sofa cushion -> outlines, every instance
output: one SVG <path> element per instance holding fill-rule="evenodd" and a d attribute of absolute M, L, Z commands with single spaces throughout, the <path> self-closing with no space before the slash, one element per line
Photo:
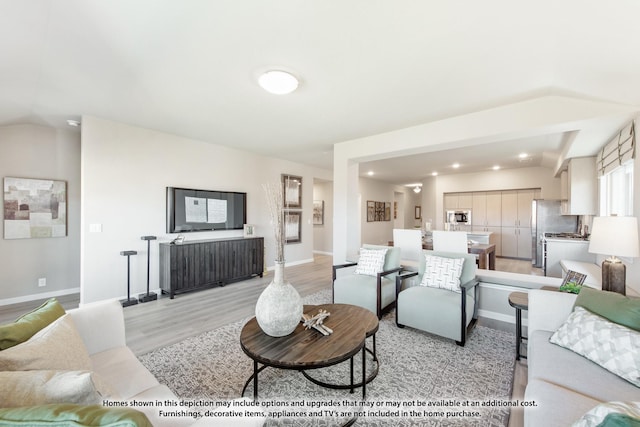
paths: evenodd
<path fill-rule="evenodd" d="M 640 387 L 640 332 L 619 325 L 592 313 L 581 307 L 576 307 L 565 322 L 551 337 L 549 342 L 562 346 L 587 358 L 613 373 Z"/>
<path fill-rule="evenodd" d="M 587 288 L 583 288 L 576 299 L 575 306 L 580 306 L 594 313 L 611 321 L 635 330 L 640 332 L 640 298 L 630 298 L 616 292 L 601 291 Z"/>
<path fill-rule="evenodd" d="M 597 364 L 578 354 L 549 342 L 552 332 L 538 330 L 532 332 L 529 337 L 528 372 L 529 382 L 538 379 L 556 384 L 566 389 L 571 390 L 601 402 L 613 400 L 626 400 L 631 401 L 637 399 L 639 390 L 632 384 L 606 370 Z"/>
<path fill-rule="evenodd" d="M 524 407 L 524 427 L 569 426 L 578 419 L 586 412 L 601 402 L 556 384 L 538 379 L 529 380 L 524 396 L 524 401 L 536 401 L 536 406 Z"/>
<path fill-rule="evenodd" d="M 91 361 L 82 340 L 75 327 L 73 319 L 66 314 L 35 334 L 27 341 L 0 352 L 0 371 L 35 370 L 92 370 Z"/>
<path fill-rule="evenodd" d="M 54 404 L 34 407 L 25 407 L 5 409 L 0 409 L 0 425 L 8 427 L 34 427 L 45 426 L 68 427 L 92 427 L 96 426 L 109 427 L 153 427 L 146 416 L 142 412 L 129 408 L 107 408 L 97 405 Z"/>
<path fill-rule="evenodd" d="M 93 365 L 93 371 L 96 372 L 109 383 L 117 394 L 123 399 L 130 399 L 151 388 L 159 385 L 157 380 L 142 364 L 128 347 L 120 347 L 101 352 L 91 356 L 91 361 Z"/>
<path fill-rule="evenodd" d="M 373 249 L 361 248 L 360 251 L 358 263 L 354 274 L 373 276 L 377 276 L 377 273 L 384 271 L 384 266 L 386 254 L 388 249 Z"/>
<path fill-rule="evenodd" d="M 599 405 L 589 411 L 578 420 L 572 427 L 640 427 L 640 401 L 638 402 L 607 402 Z"/>
<path fill-rule="evenodd" d="M 57 403 L 69 403 L 89 405 L 102 403 L 102 399 L 117 399 L 109 387 L 97 374 L 87 371 L 31 370 L 33 371 L 0 371 L 0 401 L 3 407 L 12 407 L 42 405 Z"/>
<path fill-rule="evenodd" d="M 37 308 L 19 317 L 15 322 L 4 325 L 0 325 L 0 350 L 4 350 L 26 341 L 39 331 L 60 317 L 65 314 L 65 310 L 54 297 L 47 301 Z"/>
<path fill-rule="evenodd" d="M 423 286 L 438 288 L 460 293 L 460 278 L 465 259 L 463 258 L 453 258 L 436 256 L 425 254 L 425 271 L 420 285 Z"/>

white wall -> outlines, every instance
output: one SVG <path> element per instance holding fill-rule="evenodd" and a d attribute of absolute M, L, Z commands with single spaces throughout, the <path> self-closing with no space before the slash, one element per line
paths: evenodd
<path fill-rule="evenodd" d="M 360 244 L 369 244 L 386 245 L 393 240 L 393 228 L 397 225 L 393 218 L 393 203 L 396 199 L 404 204 L 398 207 L 399 215 L 403 214 L 404 228 L 412 228 L 414 221 L 413 217 L 415 200 L 409 193 L 413 193 L 410 189 L 367 178 L 360 178 L 359 182 L 361 206 L 361 240 Z M 382 221 L 368 222 L 366 205 L 367 201 L 387 202 L 391 203 L 391 221 Z M 402 193 L 404 197 L 398 197 L 398 193 Z"/>
<path fill-rule="evenodd" d="M 318 180 L 314 183 L 313 192 L 313 200 L 319 200 L 324 201 L 324 224 L 320 225 L 313 225 L 313 233 L 314 237 L 313 248 L 314 252 L 325 254 L 331 254 L 333 250 L 333 182 L 319 181 Z"/>
<path fill-rule="evenodd" d="M 14 177 L 63 180 L 67 182 L 67 237 L 10 240 L 0 239 L 0 305 L 8 304 L 77 292 L 80 284 L 80 133 L 69 130 L 58 130 L 43 126 L 25 125 L 0 127 L 0 173 L 3 177 Z M 46 278 L 46 287 L 38 287 L 38 278 Z M 0 224 L 0 233 L 3 233 L 3 224 Z"/>
<path fill-rule="evenodd" d="M 158 242 L 172 240 L 175 236 L 165 232 L 165 188 L 169 186 L 226 191 L 247 192 L 247 222 L 257 226 L 257 234 L 265 237 L 266 265 L 271 266 L 275 257 L 274 240 L 261 183 L 279 182 L 281 172 L 303 177 L 302 243 L 285 246 L 285 257 L 288 264 L 306 262 L 313 260 L 313 243 L 312 206 L 314 177 L 330 180 L 331 171 L 265 157 L 221 146 L 92 117 L 83 117 L 82 136 L 82 227 L 81 270 L 82 303 L 126 295 L 126 258 L 118 254 L 124 250 L 135 250 L 139 253 L 131 258 L 132 295 L 146 290 L 146 242 L 139 240 L 142 235 L 157 235 L 159 240 L 151 244 L 151 289 L 158 289 Z M 243 231 L 220 231 L 184 234 L 187 240 L 241 236 Z M 102 224 L 102 233 L 88 232 L 91 224 Z"/>

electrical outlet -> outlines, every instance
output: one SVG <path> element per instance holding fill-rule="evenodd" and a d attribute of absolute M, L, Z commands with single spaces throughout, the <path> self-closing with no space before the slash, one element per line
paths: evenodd
<path fill-rule="evenodd" d="M 46 278 L 39 278 L 38 281 L 38 286 L 41 287 L 45 287 L 46 285 Z"/>

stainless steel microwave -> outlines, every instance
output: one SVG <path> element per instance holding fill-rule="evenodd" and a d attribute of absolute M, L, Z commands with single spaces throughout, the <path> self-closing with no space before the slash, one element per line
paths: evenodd
<path fill-rule="evenodd" d="M 450 223 L 459 224 L 464 224 L 471 225 L 471 210 L 447 210 L 446 222 Z"/>

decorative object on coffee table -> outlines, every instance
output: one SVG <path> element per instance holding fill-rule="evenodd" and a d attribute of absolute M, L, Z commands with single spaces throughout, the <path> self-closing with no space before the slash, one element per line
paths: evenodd
<path fill-rule="evenodd" d="M 626 267 L 617 256 L 632 258 L 640 257 L 640 246 L 638 238 L 638 225 L 636 217 L 609 216 L 607 217 L 595 217 L 593 220 L 592 233 L 590 237 L 589 252 L 611 256 L 602 262 L 602 290 L 626 294 Z"/>
<path fill-rule="evenodd" d="M 285 240 L 284 226 L 283 191 L 279 184 L 263 184 L 270 214 L 273 225 L 276 244 L 276 253 L 274 277 L 272 281 L 261 294 L 256 305 L 256 321 L 264 333 L 273 337 L 283 337 L 292 333 L 300 321 L 303 311 L 302 299 L 294 287 L 284 279 L 284 244 Z"/>
<path fill-rule="evenodd" d="M 120 255 L 127 257 L 127 298 L 120 301 L 123 307 L 125 307 L 138 304 L 138 300 L 134 297 L 130 297 L 130 256 L 137 254 L 137 251 L 130 250 L 128 251 L 120 251 Z"/>
<path fill-rule="evenodd" d="M 579 293 L 586 278 L 586 275 L 572 270 L 569 270 L 564 278 L 562 283 L 560 287 L 558 291 L 578 294 Z"/>

